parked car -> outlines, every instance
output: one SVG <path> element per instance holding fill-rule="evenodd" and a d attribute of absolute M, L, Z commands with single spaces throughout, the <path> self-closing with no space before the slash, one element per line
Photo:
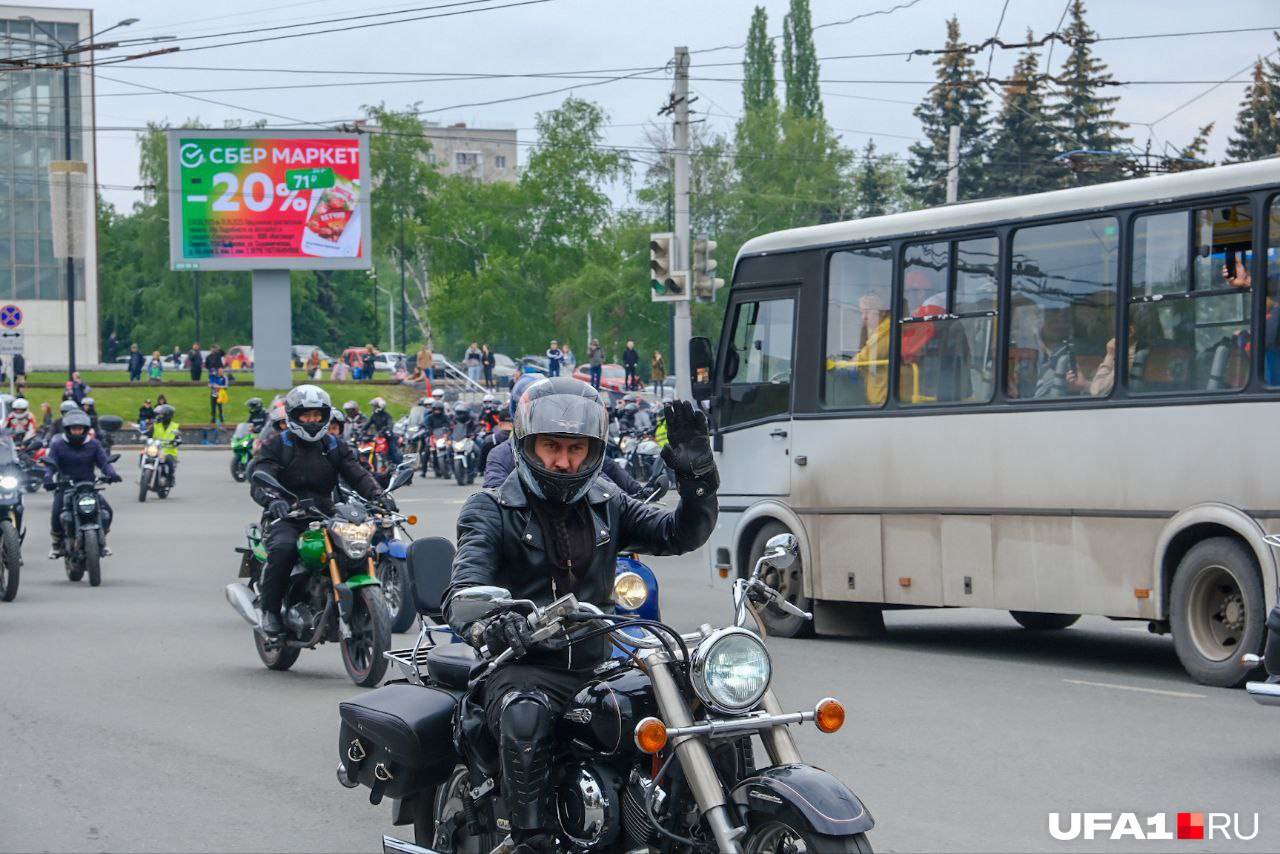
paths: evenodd
<path fill-rule="evenodd" d="M 513 375 L 521 371 L 521 367 L 515 361 L 505 354 L 499 353 L 493 353 L 495 362 L 493 373 L 494 380 L 507 383 Z"/>
<path fill-rule="evenodd" d="M 296 344 L 291 347 L 293 367 L 298 368 L 303 368 L 314 350 L 319 352 L 321 362 L 320 367 L 325 370 L 329 369 L 332 363 L 332 358 L 321 348 L 311 345 L 298 345 Z"/>
<path fill-rule="evenodd" d="M 378 353 L 375 357 L 375 371 L 385 371 L 389 373 L 394 373 L 397 363 L 403 363 L 407 371 L 408 369 L 408 359 L 404 353 L 389 351 L 384 351 Z"/>
<path fill-rule="evenodd" d="M 236 362 L 239 361 L 239 369 L 251 370 L 254 364 L 253 353 L 253 347 L 249 345 L 235 345 L 227 350 L 225 356 L 224 361 L 227 366 L 232 369 L 236 369 Z"/>
<path fill-rule="evenodd" d="M 625 369 L 621 364 L 607 363 L 602 366 L 600 388 L 620 392 L 624 391 Z M 591 382 L 590 365 L 579 365 L 573 374 L 573 378 L 589 383 Z"/>

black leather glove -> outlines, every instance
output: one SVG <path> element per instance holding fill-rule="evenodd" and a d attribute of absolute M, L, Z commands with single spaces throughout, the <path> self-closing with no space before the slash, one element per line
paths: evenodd
<path fill-rule="evenodd" d="M 677 474 L 680 496 L 700 498 L 715 493 L 719 485 L 719 479 L 709 439 L 709 426 L 706 414 L 687 401 L 675 400 L 664 404 L 664 416 L 667 426 L 668 445 L 662 451 L 662 459 Z"/>
<path fill-rule="evenodd" d="M 43 487 L 45 491 L 54 491 L 56 487 L 54 483 L 43 483 Z"/>
<path fill-rule="evenodd" d="M 118 474 L 104 477 L 104 481 L 109 484 L 120 483 L 123 479 Z"/>
<path fill-rule="evenodd" d="M 509 648 L 517 659 L 523 657 L 534 642 L 532 636 L 532 628 L 526 618 L 514 612 L 506 612 L 490 619 L 485 623 L 481 633 L 484 643 L 491 655 L 496 656 Z"/>
<path fill-rule="evenodd" d="M 276 499 L 271 501 L 266 510 L 268 516 L 278 520 L 286 518 L 292 508 L 289 502 L 283 499 Z"/>

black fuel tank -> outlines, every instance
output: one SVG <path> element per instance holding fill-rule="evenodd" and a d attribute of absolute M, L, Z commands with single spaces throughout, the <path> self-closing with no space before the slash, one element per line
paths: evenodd
<path fill-rule="evenodd" d="M 637 751 L 633 738 L 635 725 L 644 717 L 657 714 L 653 690 L 648 675 L 634 666 L 623 666 L 584 686 L 567 706 L 557 725 L 557 736 L 560 744 L 576 746 L 598 754 L 626 757 Z"/>

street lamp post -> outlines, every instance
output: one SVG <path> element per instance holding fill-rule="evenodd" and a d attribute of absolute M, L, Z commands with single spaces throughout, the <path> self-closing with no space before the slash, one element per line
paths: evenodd
<path fill-rule="evenodd" d="M 128 18 L 96 34 L 91 34 L 69 45 L 62 42 L 31 16 L 19 16 L 19 20 L 28 21 L 58 47 L 61 57 L 64 130 L 64 160 L 69 161 L 73 160 L 70 94 L 70 74 L 71 62 L 70 55 L 75 48 L 115 28 L 132 25 L 140 19 Z M 68 251 L 66 259 L 66 290 L 68 333 L 68 377 L 76 371 L 76 360 L 74 326 L 75 312 L 75 271 L 73 254 Z"/>

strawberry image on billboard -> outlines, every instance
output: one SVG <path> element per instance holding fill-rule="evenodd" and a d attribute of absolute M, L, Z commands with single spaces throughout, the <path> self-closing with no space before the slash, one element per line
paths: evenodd
<path fill-rule="evenodd" d="M 171 216 L 171 264 L 183 264 L 182 269 L 233 270 L 278 269 L 368 269 L 370 265 L 368 194 L 368 137 L 356 134 L 264 131 L 259 138 L 242 131 L 174 131 L 170 132 L 170 186 L 174 188 L 177 216 Z"/>

